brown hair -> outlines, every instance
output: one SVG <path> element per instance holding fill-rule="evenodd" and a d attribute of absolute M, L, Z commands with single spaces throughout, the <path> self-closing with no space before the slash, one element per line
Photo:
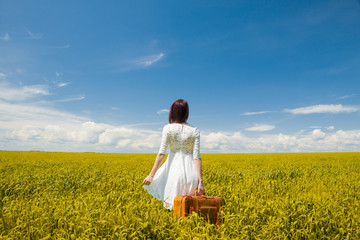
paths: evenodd
<path fill-rule="evenodd" d="M 169 113 L 169 122 L 170 124 L 174 122 L 180 123 L 184 123 L 186 122 L 188 118 L 189 112 L 188 102 L 182 99 L 178 99 L 171 105 Z"/>

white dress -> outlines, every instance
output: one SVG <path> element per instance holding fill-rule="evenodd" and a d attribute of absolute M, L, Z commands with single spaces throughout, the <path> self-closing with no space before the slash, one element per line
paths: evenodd
<path fill-rule="evenodd" d="M 196 189 L 198 185 L 198 176 L 193 159 L 200 158 L 200 134 L 199 129 L 188 124 L 172 123 L 174 124 L 168 124 L 163 127 L 161 144 L 159 153 L 165 154 L 169 145 L 170 149 L 170 152 L 165 162 L 157 171 L 150 185 L 143 185 L 144 188 L 152 195 L 156 198 L 164 202 L 164 207 L 168 209 L 173 209 L 174 197 L 184 195 L 194 195 Z"/>

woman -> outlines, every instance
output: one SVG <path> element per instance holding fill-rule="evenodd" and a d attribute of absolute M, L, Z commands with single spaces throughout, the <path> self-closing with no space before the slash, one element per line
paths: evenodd
<path fill-rule="evenodd" d="M 169 210 L 173 208 L 174 200 L 175 196 L 188 195 L 194 195 L 196 189 L 200 194 L 204 194 L 204 190 L 202 178 L 202 165 L 200 153 L 200 133 L 198 128 L 191 126 L 186 122 L 189 114 L 189 109 L 187 101 L 180 99 L 174 102 L 171 106 L 169 114 L 169 123 L 163 127 L 161 145 L 153 167 L 149 175 L 143 181 L 144 188 L 152 195 L 156 198 L 164 201 L 164 206 Z M 168 145 L 170 149 L 168 157 L 164 164 L 160 167 L 165 157 Z"/>

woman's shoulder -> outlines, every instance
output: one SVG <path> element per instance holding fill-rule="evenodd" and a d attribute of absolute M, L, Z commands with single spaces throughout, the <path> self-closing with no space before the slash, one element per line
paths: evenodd
<path fill-rule="evenodd" d="M 186 124 L 186 125 L 194 130 L 198 130 L 198 127 L 194 126 L 189 123 Z"/>
<path fill-rule="evenodd" d="M 190 131 L 197 136 L 198 134 L 199 136 L 200 132 L 199 128 L 188 123 L 186 125 L 189 129 L 190 127 Z"/>
<path fill-rule="evenodd" d="M 198 127 L 193 126 L 193 131 L 195 134 L 195 136 L 199 136 L 200 135 L 200 131 Z"/>
<path fill-rule="evenodd" d="M 167 123 L 169 124 L 167 124 L 163 126 L 163 130 L 169 129 L 171 126 L 170 125 L 172 124 Z"/>

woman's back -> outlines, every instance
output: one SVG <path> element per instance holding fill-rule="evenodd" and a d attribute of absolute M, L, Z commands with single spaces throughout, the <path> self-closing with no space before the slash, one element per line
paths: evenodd
<path fill-rule="evenodd" d="M 189 154 L 193 154 L 193 158 L 200 158 L 199 143 L 199 138 L 200 134 L 199 129 L 188 124 L 181 123 L 171 123 L 173 124 L 168 124 L 164 126 L 163 131 L 163 136 L 160 149 L 160 152 L 165 154 L 168 146 L 170 149 L 170 153 L 174 153 L 179 152 Z"/>

